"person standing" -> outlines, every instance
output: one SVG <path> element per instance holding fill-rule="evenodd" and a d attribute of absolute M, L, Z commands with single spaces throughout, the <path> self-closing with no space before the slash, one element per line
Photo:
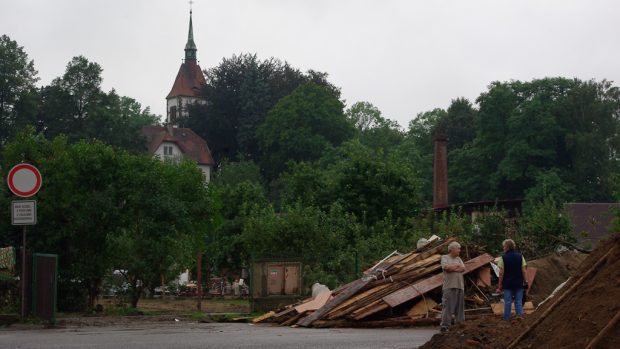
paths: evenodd
<path fill-rule="evenodd" d="M 504 295 L 504 309 L 503 320 L 509 320 L 511 313 L 513 300 L 517 317 L 523 315 L 523 300 L 526 269 L 526 262 L 521 253 L 517 251 L 515 242 L 511 239 L 505 239 L 502 244 L 504 253 L 497 263 L 500 270 L 498 290 L 500 293 L 503 289 Z"/>
<path fill-rule="evenodd" d="M 444 278 L 442 290 L 442 308 L 441 331 L 445 332 L 453 323 L 452 317 L 454 316 L 454 324 L 464 320 L 464 283 L 463 274 L 465 270 L 464 264 L 459 256 L 461 247 L 458 242 L 453 241 L 448 246 L 448 254 L 441 256 L 441 266 L 443 270 L 443 274 Z"/>

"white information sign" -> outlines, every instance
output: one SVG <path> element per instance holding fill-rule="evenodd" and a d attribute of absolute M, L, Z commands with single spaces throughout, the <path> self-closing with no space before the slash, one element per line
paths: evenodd
<path fill-rule="evenodd" d="M 12 201 L 12 225 L 36 225 L 36 200 L 20 200 L 18 201 Z"/>

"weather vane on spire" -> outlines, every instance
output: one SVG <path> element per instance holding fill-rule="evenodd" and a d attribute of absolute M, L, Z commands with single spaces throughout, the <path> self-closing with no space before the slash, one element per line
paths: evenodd
<path fill-rule="evenodd" d="M 192 11 L 192 6 L 194 2 L 193 0 L 190 0 L 188 1 L 190 5 L 190 14 Z"/>

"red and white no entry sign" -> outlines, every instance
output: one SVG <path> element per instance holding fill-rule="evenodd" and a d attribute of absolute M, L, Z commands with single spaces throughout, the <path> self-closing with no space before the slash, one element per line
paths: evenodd
<path fill-rule="evenodd" d="M 42 178 L 38 169 L 34 165 L 24 164 L 15 165 L 9 172 L 7 178 L 7 182 L 10 189 L 15 195 L 22 197 L 30 197 L 38 192 L 42 183 Z"/>

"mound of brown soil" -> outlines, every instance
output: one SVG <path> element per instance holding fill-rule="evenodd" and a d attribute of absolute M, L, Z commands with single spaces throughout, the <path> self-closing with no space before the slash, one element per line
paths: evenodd
<path fill-rule="evenodd" d="M 505 348 L 507 344 L 526 328 L 526 319 L 514 319 L 510 321 L 503 321 L 500 317 L 493 315 L 489 315 L 471 319 L 471 318 L 452 327 L 449 332 L 436 334 L 423 346 L 418 349 L 448 349 L 471 348 Z"/>
<path fill-rule="evenodd" d="M 599 242 L 598 247 L 581 265 L 577 274 L 563 289 L 559 297 L 583 276 L 584 281 L 558 304 L 554 304 L 553 299 L 546 303 L 535 314 L 540 317 L 547 308 L 553 307 L 549 315 L 530 331 L 519 344 L 516 348 L 586 348 L 590 342 L 609 322 L 620 310 L 620 233 L 611 236 L 607 241 Z M 608 330 L 603 340 L 596 348 L 620 348 L 620 326 L 618 322 L 614 327 Z M 590 273 L 586 272 L 601 259 L 605 258 L 599 266 Z"/>
<path fill-rule="evenodd" d="M 533 314 L 521 320 L 512 320 L 507 323 L 496 317 L 483 317 L 467 321 L 452 328 L 449 333 L 435 335 L 422 349 L 438 348 L 507 348 L 514 339 L 525 333 L 523 337 L 514 348 L 524 349 L 529 348 L 585 348 L 609 323 L 620 310 L 620 233 L 598 244 L 598 248 L 585 259 L 574 276 L 555 297 L 551 299 Z M 620 321 L 616 325 L 605 330 L 603 338 L 595 348 L 620 348 Z M 599 264 L 594 270 L 590 271 L 598 262 Z M 576 288 L 570 287 L 580 282 Z"/>
<path fill-rule="evenodd" d="M 558 285 L 565 281 L 571 276 L 576 273 L 581 263 L 585 260 L 588 255 L 586 254 L 574 251 L 568 251 L 561 253 L 554 253 L 539 259 L 533 260 L 528 262 L 528 267 L 533 267 L 537 268 L 537 273 L 527 299 L 533 301 L 536 306 L 542 301 L 547 298 Z"/>

